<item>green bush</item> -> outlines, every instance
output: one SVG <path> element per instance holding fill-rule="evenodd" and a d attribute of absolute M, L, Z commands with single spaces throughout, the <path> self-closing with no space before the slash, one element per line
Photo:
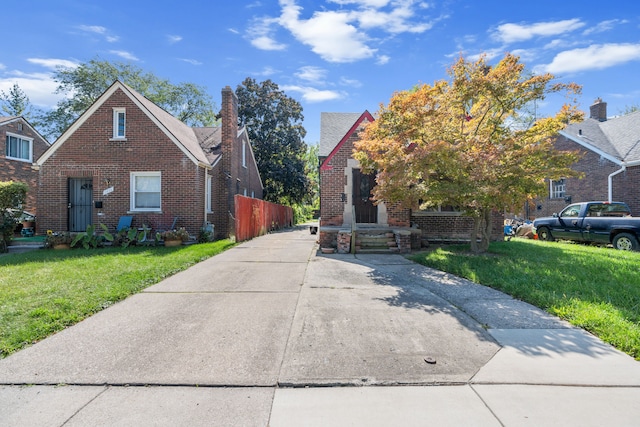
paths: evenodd
<path fill-rule="evenodd" d="M 6 248 L 11 241 L 16 226 L 17 220 L 22 214 L 22 206 L 25 202 L 28 189 L 27 185 L 23 183 L 9 181 L 7 182 L 0 182 L 0 211 L 1 215 L 0 222 L 0 252 L 6 252 Z"/>

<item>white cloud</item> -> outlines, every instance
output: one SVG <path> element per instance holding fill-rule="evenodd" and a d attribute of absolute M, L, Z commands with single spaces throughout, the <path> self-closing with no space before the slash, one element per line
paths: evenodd
<path fill-rule="evenodd" d="M 539 36 L 546 37 L 554 36 L 570 32 L 582 27 L 586 24 L 577 19 L 573 19 L 551 22 L 542 22 L 531 24 L 517 24 L 509 23 L 498 26 L 493 36 L 503 43 L 511 43 L 525 41 Z"/>
<path fill-rule="evenodd" d="M 274 37 L 274 26 L 277 24 L 278 20 L 270 17 L 255 18 L 247 32 L 247 36 L 250 40 L 251 44 L 255 47 L 262 50 L 284 50 L 287 46 L 284 44 L 277 42 Z"/>
<path fill-rule="evenodd" d="M 120 39 L 118 36 L 110 35 L 108 34 L 108 30 L 106 27 L 95 25 L 80 25 L 76 27 L 83 32 L 91 33 L 103 36 L 105 36 L 106 41 L 110 43 L 116 42 Z"/>
<path fill-rule="evenodd" d="M 272 67 L 268 66 L 266 66 L 260 71 L 252 74 L 259 76 L 263 76 L 266 77 L 274 75 L 280 72 L 276 69 Z"/>
<path fill-rule="evenodd" d="M 415 16 L 415 12 L 413 6 L 413 1 L 397 1 L 392 4 L 393 7 L 390 12 L 383 11 L 370 7 L 354 13 L 354 17 L 358 20 L 362 29 L 380 28 L 392 34 L 397 34 L 406 32 L 413 33 L 422 33 L 432 28 L 433 23 L 419 22 L 412 22 L 409 20 Z"/>
<path fill-rule="evenodd" d="M 584 30 L 583 34 L 586 35 L 597 33 L 605 32 L 613 29 L 616 25 L 621 24 L 625 24 L 630 21 L 625 20 L 614 19 L 602 21 L 595 26 Z"/>
<path fill-rule="evenodd" d="M 386 55 L 379 55 L 376 60 L 376 64 L 380 65 L 384 65 L 388 63 L 390 61 L 390 57 Z"/>
<path fill-rule="evenodd" d="M 49 109 L 55 106 L 59 100 L 63 98 L 62 95 L 54 93 L 58 85 L 52 78 L 51 74 L 47 73 L 25 73 L 18 71 L 8 72 L 6 77 L 0 78 L 0 90 L 8 92 L 16 83 L 20 88 L 29 98 L 31 104 L 39 108 Z"/>
<path fill-rule="evenodd" d="M 183 38 L 182 36 L 178 35 L 167 35 L 168 42 L 171 44 L 174 44 L 181 41 Z"/>
<path fill-rule="evenodd" d="M 262 50 L 284 50 L 287 45 L 279 43 L 270 37 L 265 35 L 254 38 L 251 40 L 251 44 L 255 47 Z"/>
<path fill-rule="evenodd" d="M 327 74 L 327 70 L 319 67 L 313 66 L 302 66 L 296 74 L 295 72 L 295 76 L 303 80 L 304 80 L 316 83 L 320 83 L 324 82 Z"/>
<path fill-rule="evenodd" d="M 67 68 L 76 68 L 79 64 L 73 61 L 63 59 L 49 58 L 28 58 L 27 61 L 33 64 L 35 64 L 54 70 L 60 67 Z"/>
<path fill-rule="evenodd" d="M 181 61 L 188 63 L 192 65 L 202 65 L 203 63 L 199 61 L 194 59 L 182 58 L 177 58 Z"/>
<path fill-rule="evenodd" d="M 353 88 L 357 88 L 362 87 L 362 82 L 358 81 L 360 80 L 345 78 L 347 77 L 341 77 L 339 81 L 339 84 L 343 86 L 348 86 Z"/>
<path fill-rule="evenodd" d="M 334 10 L 326 8 L 312 12 L 309 18 L 302 18 L 302 7 L 297 4 L 297 0 L 279 0 L 282 12 L 278 18 L 265 18 L 255 19 L 248 31 L 248 38 L 255 47 L 265 50 L 282 50 L 288 46 L 276 41 L 274 33 L 278 26 L 288 30 L 298 42 L 310 47 L 312 51 L 328 62 L 341 63 L 348 63 L 374 57 L 379 49 L 372 47 L 372 37 L 368 32 L 376 30 L 395 35 L 402 33 L 421 33 L 431 28 L 434 22 L 413 22 L 417 9 L 430 7 L 427 3 L 414 0 L 330 0 L 329 2 L 340 6 Z M 388 56 L 379 56 L 379 62 L 386 63 Z"/>
<path fill-rule="evenodd" d="M 101 35 L 106 34 L 107 30 L 106 28 L 102 26 L 88 25 L 79 25 L 78 28 L 83 31 L 88 32 L 99 34 Z"/>
<path fill-rule="evenodd" d="M 112 54 L 116 55 L 124 59 L 132 61 L 139 61 L 139 60 L 136 56 L 129 52 L 120 50 L 110 50 L 109 52 Z"/>
<path fill-rule="evenodd" d="M 280 24 L 290 31 L 298 41 L 311 47 L 311 50 L 329 62 L 346 63 L 372 57 L 376 51 L 366 45 L 367 38 L 365 34 L 358 31 L 354 25 L 350 24 L 351 18 L 349 12 L 333 11 L 315 12 L 311 18 L 306 20 L 300 18 L 301 8 L 292 0 L 279 0 L 282 7 L 282 14 L 279 20 Z"/>
<path fill-rule="evenodd" d="M 0 63 L 0 70 L 2 70 L 6 69 L 6 66 L 4 64 Z"/>
<path fill-rule="evenodd" d="M 287 86 L 283 86 L 280 88 L 284 91 L 297 92 L 302 94 L 302 99 L 310 103 L 329 101 L 339 99 L 343 97 L 343 94 L 339 92 L 330 90 L 320 90 L 315 88 L 304 86 L 292 85 Z"/>
<path fill-rule="evenodd" d="M 362 6 L 370 7 L 381 8 L 389 4 L 390 0 L 329 0 L 330 2 L 342 5 L 354 4 Z"/>
<path fill-rule="evenodd" d="M 562 52 L 556 55 L 550 64 L 544 65 L 538 68 L 553 74 L 578 72 L 593 69 L 603 69 L 640 59 L 640 44 L 627 44 L 598 44 L 592 45 L 586 48 L 575 49 Z"/>
<path fill-rule="evenodd" d="M 240 34 L 240 33 L 237 29 L 233 28 L 228 28 L 228 31 L 234 34 Z"/>

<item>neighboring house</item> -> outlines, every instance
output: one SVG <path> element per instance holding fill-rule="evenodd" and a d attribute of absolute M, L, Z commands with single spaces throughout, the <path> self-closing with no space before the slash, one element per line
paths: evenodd
<path fill-rule="evenodd" d="M 320 220 L 319 240 L 321 247 L 337 247 L 340 252 L 348 250 L 345 239 L 354 222 L 361 234 L 372 234 L 376 229 L 386 234 L 393 232 L 398 251 L 407 252 L 411 249 L 419 248 L 423 242 L 446 241 L 468 241 L 473 227 L 473 220 L 457 212 L 442 209 L 431 211 L 414 211 L 402 208 L 397 204 L 390 204 L 383 201 L 374 204 L 371 198 L 371 191 L 375 184 L 375 174 L 367 175 L 362 173 L 358 161 L 353 158 L 354 143 L 366 124 L 375 120 L 369 111 L 362 113 L 321 113 L 321 133 L 319 151 L 320 173 Z M 495 221 L 496 239 L 502 237 L 502 218 L 497 216 Z M 365 248 L 368 243 L 368 238 L 356 237 L 356 250 Z M 393 242 L 382 242 L 393 248 Z"/>
<path fill-rule="evenodd" d="M 38 172 L 32 168 L 32 164 L 51 146 L 28 122 L 23 116 L 0 117 L 0 143 L 2 148 L 0 152 L 0 181 L 13 181 L 28 184 L 28 190 L 26 202 L 23 208 L 29 213 L 37 216 Z"/>
<path fill-rule="evenodd" d="M 548 182 L 549 188 L 548 198 L 536 200 L 535 217 L 547 216 L 564 208 L 567 204 L 586 201 L 622 201 L 629 205 L 634 216 L 640 216 L 640 111 L 611 119 L 607 119 L 607 103 L 597 98 L 590 110 L 589 117 L 579 123 L 571 124 L 561 131 L 555 143 L 555 148 L 563 150 L 579 150 L 583 157 L 571 168 L 584 174 L 583 178 L 567 178 Z"/>
<path fill-rule="evenodd" d="M 262 199 L 263 188 L 246 130 L 238 128 L 237 97 L 228 85 L 222 91 L 221 127 L 191 128 L 125 84 L 116 81 L 58 139 L 37 161 L 39 172 L 38 231 L 84 231 L 88 225 L 103 223 L 114 231 L 121 216 L 133 216 L 133 227 L 149 226 L 156 229 L 169 228 L 177 217 L 176 227 L 185 227 L 191 235 L 197 235 L 202 226 L 213 223 L 216 238 L 224 238 L 234 234 L 234 194 L 241 194 Z"/>

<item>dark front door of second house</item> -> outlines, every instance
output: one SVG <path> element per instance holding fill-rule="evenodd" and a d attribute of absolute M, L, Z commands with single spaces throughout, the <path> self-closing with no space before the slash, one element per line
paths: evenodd
<path fill-rule="evenodd" d="M 93 189 L 92 178 L 70 178 L 69 182 L 68 221 L 68 230 L 72 232 L 78 232 L 85 231 L 88 225 L 92 224 L 92 209 Z"/>
<path fill-rule="evenodd" d="M 356 223 L 377 223 L 377 207 L 373 204 L 371 191 L 375 185 L 375 174 L 364 175 L 360 169 L 353 169 L 353 202 L 355 209 Z"/>

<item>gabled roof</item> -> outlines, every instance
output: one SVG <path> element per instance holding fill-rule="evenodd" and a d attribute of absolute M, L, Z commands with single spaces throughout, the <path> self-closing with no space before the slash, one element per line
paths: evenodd
<path fill-rule="evenodd" d="M 321 112 L 321 129 L 318 156 L 321 157 L 327 157 L 335 147 L 342 139 L 353 125 L 362 115 L 362 113 L 343 113 Z"/>
<path fill-rule="evenodd" d="M 193 130 L 199 143 L 211 165 L 215 165 L 221 156 L 222 151 L 221 148 L 221 136 L 222 134 L 221 127 L 195 127 Z"/>
<path fill-rule="evenodd" d="M 9 124 L 16 121 L 21 121 L 25 123 L 31 130 L 33 132 L 48 145 L 52 145 L 47 141 L 47 139 L 42 136 L 23 116 L 0 116 L 0 126 L 4 125 Z"/>
<path fill-rule="evenodd" d="M 588 149 L 601 155 L 613 162 L 620 165 L 625 164 L 629 167 L 640 163 L 640 110 L 626 115 L 606 120 L 602 122 L 588 117 L 582 122 L 568 125 L 560 134 Z"/>
<path fill-rule="evenodd" d="M 20 117 L 16 116 L 0 116 L 0 125 L 5 123 L 6 122 L 10 122 Z"/>
<path fill-rule="evenodd" d="M 327 164 L 335 154 L 364 121 L 372 122 L 376 119 L 365 109 L 364 113 L 321 113 L 321 134 L 319 152 L 318 156 L 321 160 L 321 169 L 328 168 Z"/>
<path fill-rule="evenodd" d="M 116 81 L 77 119 L 37 161 L 38 166 L 43 164 L 94 112 L 111 96 L 118 90 L 122 90 L 181 150 L 195 163 L 209 168 L 211 164 L 200 144 L 193 129 L 164 110 L 146 98 L 141 94 L 120 81 Z"/>

